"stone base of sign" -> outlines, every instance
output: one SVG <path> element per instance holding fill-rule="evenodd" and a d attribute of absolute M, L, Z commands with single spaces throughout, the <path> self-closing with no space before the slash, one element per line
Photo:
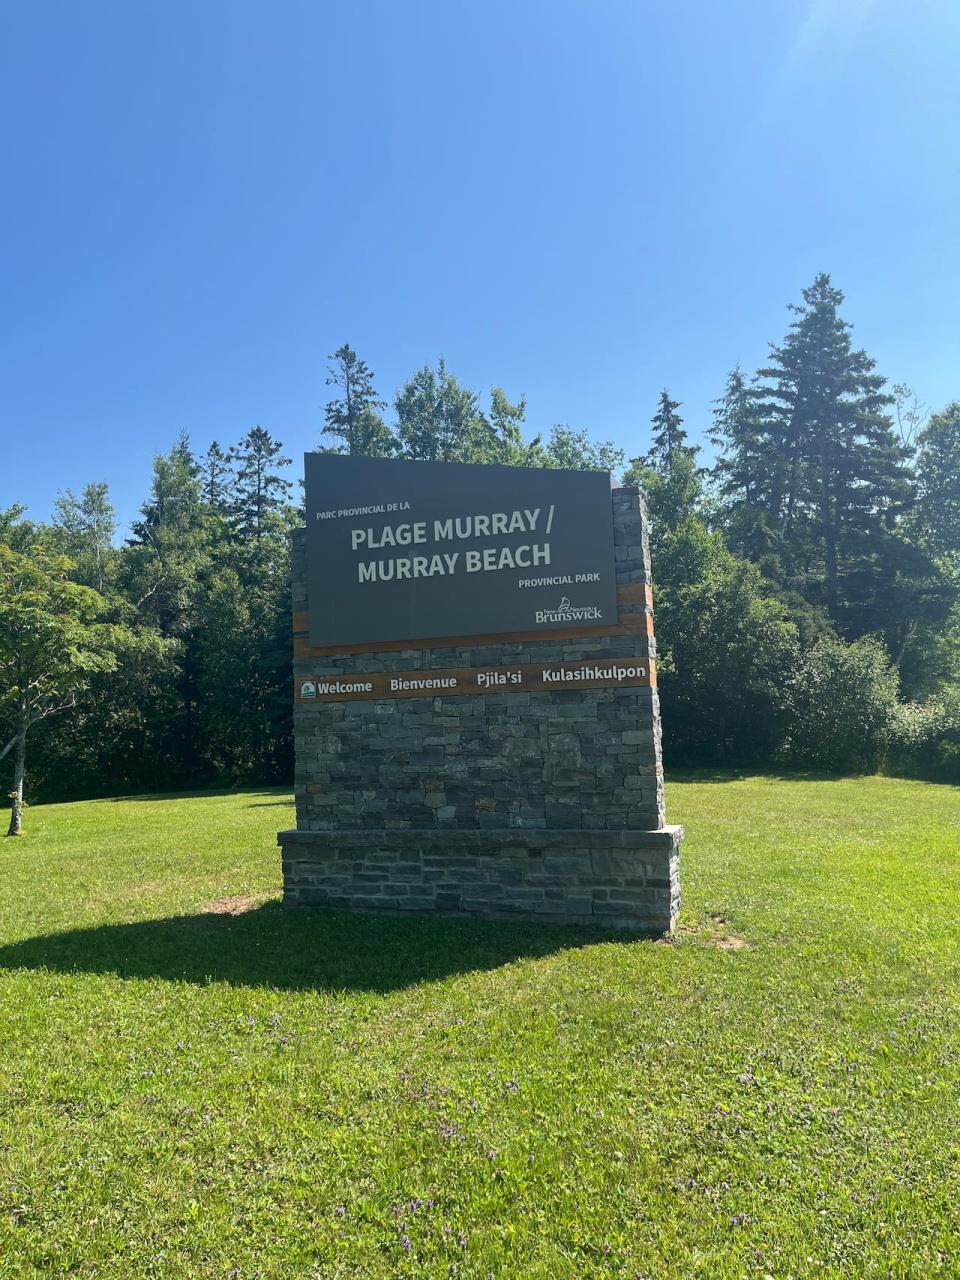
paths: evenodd
<path fill-rule="evenodd" d="M 277 837 L 283 851 L 284 905 L 318 905 L 391 914 L 423 913 L 577 924 L 652 936 L 671 932 L 679 909 L 679 846 L 683 834 L 681 826 L 666 826 L 658 830 L 451 830 L 283 831 Z"/>

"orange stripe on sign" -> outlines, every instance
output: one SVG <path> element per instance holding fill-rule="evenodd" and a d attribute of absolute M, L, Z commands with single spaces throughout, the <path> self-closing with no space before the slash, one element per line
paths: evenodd
<path fill-rule="evenodd" d="M 652 588 L 649 583 L 636 582 L 621 585 L 617 587 L 617 603 L 637 603 L 652 607 L 653 601 Z"/>

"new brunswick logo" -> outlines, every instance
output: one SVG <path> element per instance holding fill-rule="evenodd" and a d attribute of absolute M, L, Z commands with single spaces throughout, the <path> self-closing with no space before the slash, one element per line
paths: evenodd
<path fill-rule="evenodd" d="M 603 616 L 602 611 L 596 606 L 572 606 L 569 597 L 563 596 L 558 607 L 551 610 L 537 610 L 535 616 L 537 624 L 565 622 L 569 623 L 583 621 L 601 620 Z"/>

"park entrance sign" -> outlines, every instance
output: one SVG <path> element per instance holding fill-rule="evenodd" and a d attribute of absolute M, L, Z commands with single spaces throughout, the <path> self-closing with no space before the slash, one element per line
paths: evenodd
<path fill-rule="evenodd" d="M 616 593 L 609 477 L 604 473 L 439 463 L 405 462 L 309 453 L 306 457 L 307 575 L 311 643 L 318 645 L 407 640 L 564 628 L 574 621 L 599 625 L 616 617 Z"/>
<path fill-rule="evenodd" d="M 650 934 L 672 930 L 679 904 L 678 850 L 682 831 L 665 823 L 648 540 L 642 496 L 633 488 L 612 489 L 607 473 L 385 460 L 308 453 L 305 462 L 307 528 L 295 535 L 293 580 L 297 829 L 282 832 L 285 901 L 394 912 L 431 912 L 575 922 Z"/>

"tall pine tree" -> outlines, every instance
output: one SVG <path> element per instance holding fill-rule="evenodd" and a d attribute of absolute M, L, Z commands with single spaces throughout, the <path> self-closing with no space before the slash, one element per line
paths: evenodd
<path fill-rule="evenodd" d="M 938 413 L 932 415 L 918 435 L 918 447 L 916 463 L 919 486 L 918 521 L 923 541 L 935 555 L 951 557 L 956 572 L 960 575 L 960 401 L 954 401 Z"/>
<path fill-rule="evenodd" d="M 789 307 L 796 317 L 781 345 L 772 347 L 768 364 L 757 372 L 762 384 L 745 420 L 750 448 L 741 451 L 738 481 L 765 513 L 765 523 L 778 540 L 785 583 L 800 590 L 809 601 L 823 605 L 833 622 L 846 623 L 847 587 L 858 577 L 861 597 L 864 573 L 877 579 L 882 550 L 912 492 L 905 450 L 895 436 L 887 408 L 892 402 L 870 356 L 851 345 L 851 327 L 838 313 L 844 296 L 824 273 L 802 292 L 803 303 Z"/>
<path fill-rule="evenodd" d="M 683 427 L 683 418 L 676 412 L 681 403 L 670 398 L 668 391 L 664 389 L 661 393 L 657 410 L 651 420 L 653 431 L 652 445 L 644 459 L 645 465 L 659 474 L 667 476 L 681 458 L 694 459 L 698 450 L 686 444 L 687 434 Z"/>
<path fill-rule="evenodd" d="M 325 420 L 324 433 L 338 438 L 342 443 L 338 451 L 353 455 L 380 457 L 394 456 L 396 452 L 396 441 L 379 412 L 387 403 L 377 396 L 373 383 L 373 373 L 367 365 L 347 343 L 328 357 L 336 363 L 328 369 L 326 385 L 336 387 L 341 395 L 330 400 L 325 407 Z"/>
<path fill-rule="evenodd" d="M 231 449 L 230 456 L 236 467 L 231 507 L 234 526 L 241 539 L 259 543 L 271 522 L 271 517 L 284 508 L 291 483 L 279 474 L 279 469 L 290 465 L 291 459 L 282 456 L 283 444 L 272 437 L 266 429 L 258 425 L 250 429 L 237 446 Z"/>
<path fill-rule="evenodd" d="M 208 449 L 203 461 L 202 470 L 202 495 L 205 502 L 216 512 L 221 515 L 226 514 L 228 508 L 232 478 L 231 460 L 229 452 L 222 449 L 218 441 L 214 440 Z"/>

